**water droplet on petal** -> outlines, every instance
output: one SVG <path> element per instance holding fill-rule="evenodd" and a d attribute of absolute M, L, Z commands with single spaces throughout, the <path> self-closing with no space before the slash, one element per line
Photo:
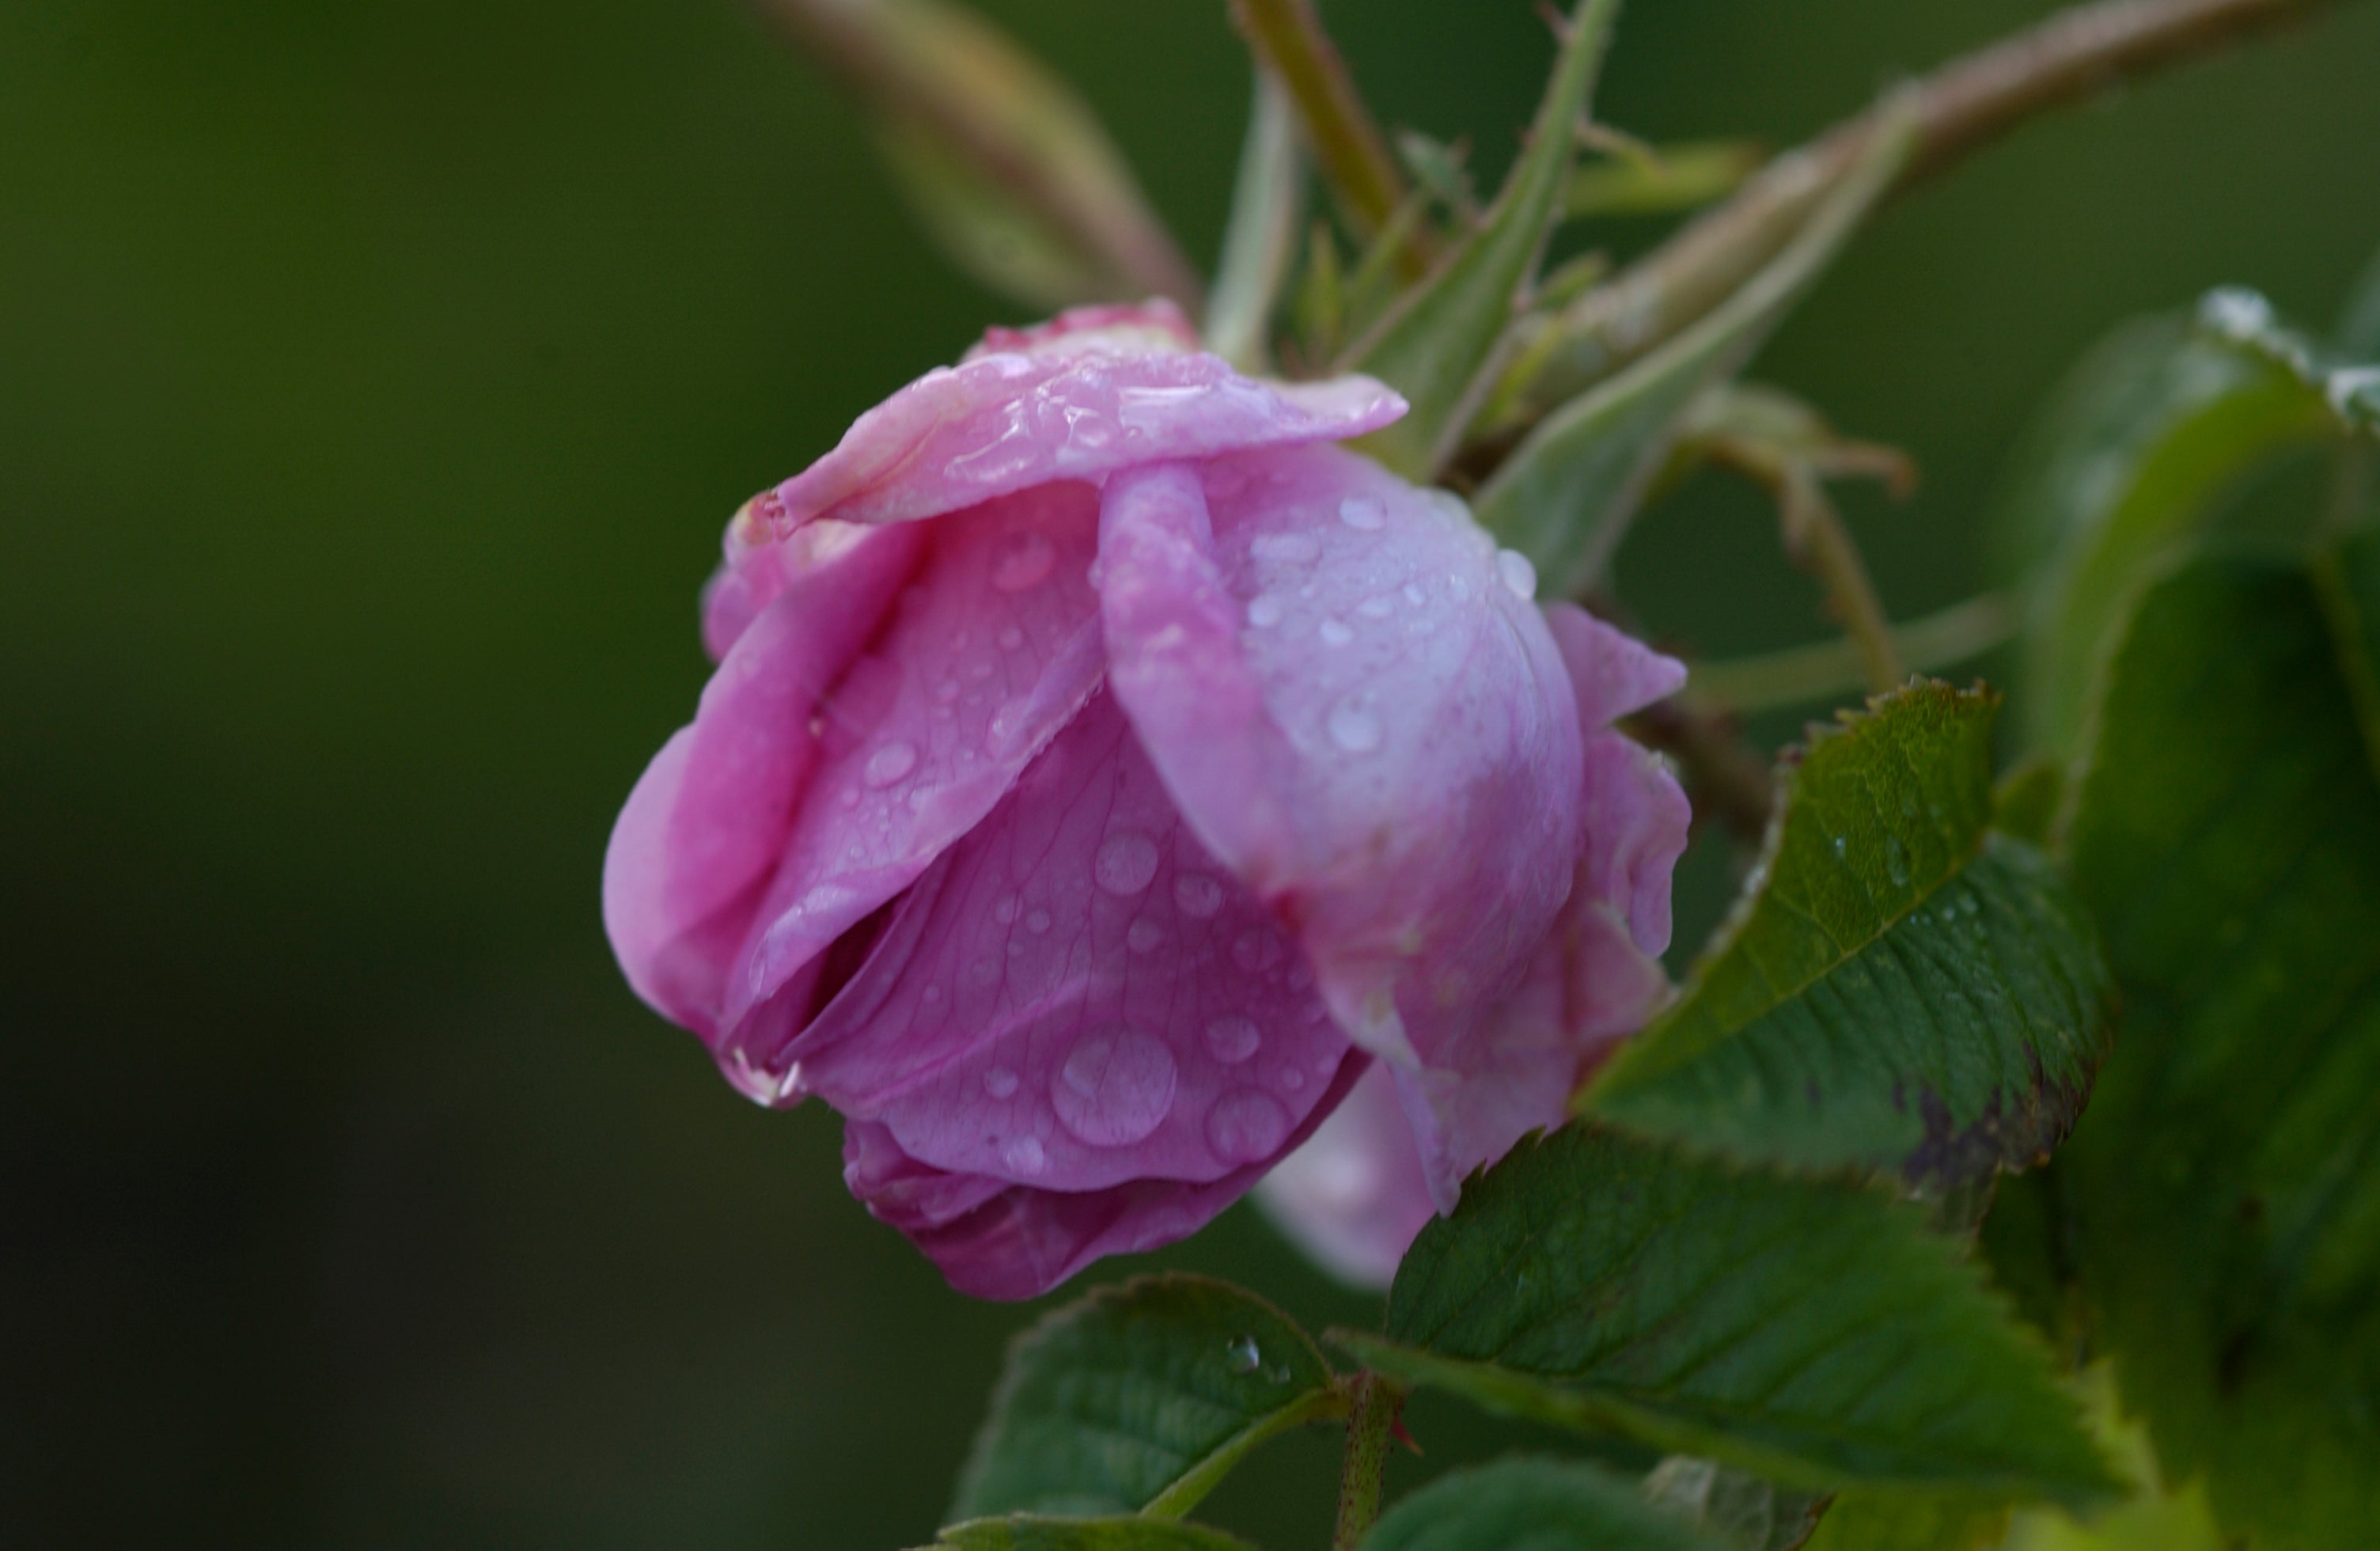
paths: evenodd
<path fill-rule="evenodd" d="M 1296 1067 L 1284 1067 L 1280 1075 L 1281 1084 L 1285 1090 L 1292 1093 L 1299 1092 L 1305 1085 L 1306 1080 L 1305 1074 Z"/>
<path fill-rule="evenodd" d="M 1362 531 L 1378 531 L 1385 523 L 1385 508 L 1378 500 L 1368 496 L 1352 495 L 1342 500 L 1338 509 L 1341 521 L 1348 527 Z"/>
<path fill-rule="evenodd" d="M 1243 1062 L 1255 1054 L 1261 1045 L 1261 1032 L 1254 1022 L 1243 1016 L 1226 1015 L 1215 1019 L 1208 1024 L 1203 1033 L 1204 1044 L 1216 1060 L 1228 1065 Z"/>
<path fill-rule="evenodd" d="M 1281 953 L 1281 945 L 1274 935 L 1259 927 L 1252 927 L 1240 933 L 1233 942 L 1231 951 L 1233 963 L 1245 972 L 1253 974 L 1267 968 L 1278 961 Z"/>
<path fill-rule="evenodd" d="M 1524 600 L 1534 599 L 1536 583 L 1536 575 L 1534 565 L 1526 556 L 1516 551 L 1503 550 L 1497 556 L 1497 566 L 1500 576 L 1509 590 Z"/>
<path fill-rule="evenodd" d="M 1269 594 L 1261 594 L 1249 601 L 1246 607 L 1247 623 L 1254 628 L 1268 628 L 1279 623 L 1284 612 L 1284 605 L 1279 598 Z"/>
<path fill-rule="evenodd" d="M 1046 1163 L 1045 1150 L 1037 1137 L 1026 1135 L 1012 1139 L 1002 1147 L 1001 1156 L 1002 1164 L 1014 1174 L 1026 1178 L 1038 1177 L 1044 1169 Z"/>
<path fill-rule="evenodd" d="M 1288 1114 L 1275 1099 L 1257 1090 L 1244 1090 L 1220 1097 L 1209 1111 L 1204 1127 L 1208 1144 L 1220 1160 L 1232 1165 L 1246 1164 L 1269 1157 L 1281 1145 L 1291 1129 Z"/>
<path fill-rule="evenodd" d="M 1387 617 L 1393 611 L 1393 603 L 1387 595 L 1379 595 L 1366 600 L 1357 606 L 1356 612 L 1363 617 L 1376 620 Z"/>
<path fill-rule="evenodd" d="M 1318 539 L 1307 533 L 1292 531 L 1259 535 L 1250 541 L 1250 553 L 1257 562 L 1269 564 L 1303 565 L 1318 559 L 1321 547 Z"/>
<path fill-rule="evenodd" d="M 986 1093 L 995 1100 L 1005 1099 L 1016 1093 L 1021 1079 L 1016 1072 L 1007 1068 L 995 1066 L 985 1072 L 982 1081 Z"/>
<path fill-rule="evenodd" d="M 864 772 L 868 785 L 877 788 L 888 786 L 908 775 L 918 764 L 918 753 L 914 745 L 903 740 L 895 740 L 884 744 L 875 750 L 867 762 Z"/>
<path fill-rule="evenodd" d="M 1354 637 L 1354 632 L 1341 621 L 1334 619 L 1326 619 L 1318 627 L 1318 636 L 1325 644 L 1332 646 L 1342 646 L 1351 643 Z"/>
<path fill-rule="evenodd" d="M 1148 837 L 1134 831 L 1120 831 L 1109 837 L 1099 848 L 1094 862 L 1094 880 L 1102 891 L 1118 895 L 1133 895 L 1150 886 L 1160 862 L 1156 843 Z"/>
<path fill-rule="evenodd" d="M 1003 650 L 1012 651 L 1017 650 L 1023 646 L 1025 637 L 1021 628 L 1014 624 L 1002 626 L 996 636 L 997 645 Z"/>
<path fill-rule="evenodd" d="M 1384 732 L 1380 720 L 1361 696 L 1350 696 L 1338 700 L 1327 716 L 1327 730 L 1331 740 L 1340 749 L 1351 754 L 1364 754 L 1377 749 L 1382 742 Z"/>
<path fill-rule="evenodd" d="M 1048 911 L 1037 908 L 1029 913 L 1026 918 L 1026 924 L 1030 931 L 1038 935 L 1045 933 L 1050 929 L 1052 923 L 1050 915 Z"/>
<path fill-rule="evenodd" d="M 1194 872 L 1184 872 L 1175 878 L 1172 890 L 1175 904 L 1185 915 L 1200 919 L 1210 917 L 1220 910 L 1223 898 L 1223 886 L 1212 877 Z"/>
<path fill-rule="evenodd" d="M 1424 605 L 1427 600 L 1426 591 L 1418 583 L 1408 581 L 1402 589 L 1402 594 L 1410 604 L 1416 607 Z"/>
<path fill-rule="evenodd" d="M 996 921 L 1003 925 L 1014 922 L 1019 915 L 1020 903 L 1017 896 L 1011 894 L 1003 897 L 995 903 L 993 914 Z"/>
<path fill-rule="evenodd" d="M 1164 941 L 1166 934 L 1163 927 L 1156 922 L 1146 917 L 1137 917 L 1129 925 L 1126 934 L 1126 944 L 1129 951 L 1135 954 L 1145 954 L 1153 951 Z"/>
<path fill-rule="evenodd" d="M 1172 1057 L 1161 1042 L 1135 1029 L 1087 1036 L 1074 1048 L 1050 1086 L 1051 1101 L 1063 1125 L 1080 1140 L 1094 1146 L 1123 1146 L 1144 1140 L 1161 1124 L 1172 1103 L 1179 1075 Z"/>
<path fill-rule="evenodd" d="M 1038 532 L 1026 531 L 1013 536 L 1002 543 L 992 565 L 991 584 L 1001 591 L 1013 593 L 1026 590 L 1046 579 L 1054 566 L 1055 550 L 1048 538 Z"/>

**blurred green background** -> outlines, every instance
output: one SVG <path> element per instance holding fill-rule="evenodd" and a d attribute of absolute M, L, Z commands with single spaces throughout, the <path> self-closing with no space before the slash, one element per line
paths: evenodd
<path fill-rule="evenodd" d="M 1010 311 L 943 270 L 892 200 L 845 105 L 736 0 L 9 0 L 0 7 L 0 1163 L 9 1205 L 0 1274 L 0 1537 L 10 1544 L 890 1547 L 928 1538 L 1020 1308 L 968 1303 L 843 1194 L 834 1117 L 756 1110 L 619 983 L 597 920 L 600 854 L 616 805 L 701 685 L 693 600 L 732 507 L 828 447 L 850 418 Z M 2380 6 L 2367 6 L 2042 126 L 1888 213 L 1768 351 L 1758 370 L 1921 460 L 1925 487 L 1903 507 L 1854 492 L 1850 513 L 1898 612 L 1938 607 L 1977 585 L 1982 510 L 2027 408 L 2107 325 L 2234 280 L 2325 323 L 2380 233 Z M 1707 0 L 1629 9 L 1600 105 L 1609 120 L 1656 139 L 1726 131 L 1790 143 L 1908 73 L 2046 11 L 2019 0 Z M 1194 251 L 1218 239 L 1246 83 L 1221 0 L 990 0 L 984 8 L 1083 86 Z M 1327 9 L 1383 115 L 1507 158 L 1549 54 L 1529 0 L 1343 0 Z M 1759 503 L 1706 479 L 1656 513 L 1622 558 L 1630 598 L 1670 643 L 1726 655 L 1819 635 L 1812 588 L 1782 564 Z M 1213 1516 L 1281 1547 L 1322 1537 L 1335 1452 L 1320 1433 L 1279 1446 L 1216 1498 Z M 1245 1279 L 1315 1323 L 1375 1317 L 1295 1262 L 1245 1207 L 1162 1260 Z M 1402 1484 L 1507 1438 L 1425 1400 Z M 1713 917 L 1725 866 L 1690 866 L 1689 932 Z"/>

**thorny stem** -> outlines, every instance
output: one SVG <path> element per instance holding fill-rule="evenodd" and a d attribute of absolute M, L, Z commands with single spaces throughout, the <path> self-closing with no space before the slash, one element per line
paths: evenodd
<path fill-rule="evenodd" d="M 1888 112 L 1912 114 L 1915 146 L 1893 186 L 1896 192 L 1946 169 L 1971 152 L 2046 111 L 2105 90 L 2116 81 L 2216 51 L 2249 34 L 2308 17 L 2337 0 L 2101 0 L 2055 15 L 2034 28 L 1952 63 L 1768 165 L 1736 194 L 1604 285 L 1535 327 L 1555 332 L 1553 348 L 1523 348 L 1518 358 L 1541 364 L 1532 381 L 1508 384 L 1500 401 L 1525 393 L 1514 420 L 1530 418 L 1674 336 L 1722 300 L 1780 248 L 1830 189 L 1852 168 Z"/>
<path fill-rule="evenodd" d="M 1381 1504 L 1386 1463 L 1395 1424 L 1405 1399 L 1405 1386 L 1383 1375 L 1366 1371 L 1352 1379 L 1353 1403 L 1347 1421 L 1342 1479 L 1331 1551 L 1354 1551 L 1378 1519 Z"/>
<path fill-rule="evenodd" d="M 1074 94 L 969 11 L 917 0 L 855 6 L 844 0 L 756 0 L 760 7 L 871 107 L 925 125 L 941 143 L 956 149 L 982 174 L 1111 271 L 1118 297 L 1167 296 L 1195 312 L 1202 306 L 1204 283 L 1141 193 L 1125 164 Z M 987 92 L 987 78 L 1010 90 Z"/>
<path fill-rule="evenodd" d="M 1321 25 L 1311 0 L 1232 0 L 1232 15 L 1251 48 L 1281 81 L 1297 106 L 1317 162 L 1366 236 L 1383 229 L 1407 197 L 1405 179 L 1387 140 L 1354 85 L 1342 59 Z M 1425 272 L 1432 256 L 1428 232 L 1417 231 L 1402 246 L 1400 263 L 1413 278 Z"/>

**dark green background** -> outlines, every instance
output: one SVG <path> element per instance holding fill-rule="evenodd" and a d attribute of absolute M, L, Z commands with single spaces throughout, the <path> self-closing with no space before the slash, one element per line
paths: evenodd
<path fill-rule="evenodd" d="M 1010 311 L 945 273 L 890 199 L 846 108 L 735 1 L 9 0 L 0 10 L 0 1165 L 8 1204 L 0 1287 L 0 1537 L 16 1544 L 890 1546 L 928 1535 L 1010 1331 L 1029 1310 L 966 1303 L 842 1193 L 833 1117 L 754 1109 L 618 982 L 596 915 L 600 853 L 616 805 L 699 687 L 693 598 L 735 503 L 823 451 L 853 415 Z M 1886 215 L 1769 351 L 1761 370 L 1922 460 L 1927 484 L 1904 509 L 1854 495 L 1852 515 L 1900 612 L 1952 601 L 1980 575 L 1979 514 L 2026 407 L 2108 322 L 2236 280 L 2326 321 L 2380 232 L 2380 7 L 2372 6 L 2042 127 Z M 1625 16 L 1602 108 L 1637 133 L 1803 135 L 1895 78 L 2045 11 L 2005 0 L 1640 0 Z M 1196 252 L 1217 240 L 1245 89 L 1221 0 L 1002 0 L 987 7 L 1084 86 Z M 1363 80 L 1390 116 L 1507 157 L 1548 54 L 1528 0 L 1342 0 L 1331 9 Z M 1656 514 L 1624 558 L 1633 600 L 1673 641 L 1727 654 L 1815 635 L 1811 589 L 1779 563 L 1758 503 L 1707 480 Z M 1333 1448 L 1319 1433 L 1279 1447 L 1215 1500 L 1216 1516 L 1282 1547 L 1314 1543 L 1326 1519 Z M 1315 1322 L 1374 1317 L 1300 1266 L 1244 1210 L 1166 1259 L 1241 1277 Z M 1427 1400 L 1415 1413 L 1433 1469 L 1492 1440 Z M 1710 919 L 1722 866 L 1692 866 L 1688 919 Z"/>

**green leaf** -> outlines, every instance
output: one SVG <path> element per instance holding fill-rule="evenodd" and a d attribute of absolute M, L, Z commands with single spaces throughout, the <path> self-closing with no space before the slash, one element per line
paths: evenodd
<path fill-rule="evenodd" d="M 965 1521 L 941 1531 L 935 1546 L 958 1551 L 1249 1551 L 1245 1541 L 1199 1525 L 1131 1517 L 1068 1518 L 1020 1514 Z"/>
<path fill-rule="evenodd" d="M 1456 1212 L 1424 1228 L 1392 1284 L 1386 1338 L 1334 1330 L 1330 1339 L 1380 1372 L 1461 1394 L 1489 1409 L 1701 1457 L 1819 1492 L 1866 1483 L 2090 1501 L 2110 1484 L 2041 1350 L 1916 1209 L 1848 1185 L 1740 1170 L 1576 1121 L 1468 1181 Z"/>
<path fill-rule="evenodd" d="M 2380 796 L 2368 709 L 2353 685 L 2371 672 L 2372 638 L 2325 604 L 2325 588 L 2371 612 L 2380 602 L 2378 538 L 2363 535 L 2323 565 L 2326 585 L 2293 561 L 2223 552 L 2197 559 L 2151 585 L 2109 669 L 2070 838 L 2076 886 L 2099 916 L 2127 1009 L 2123 1036 L 2089 1114 L 2061 1158 L 2083 1288 L 2131 1408 L 2145 1415 L 2172 1479 L 2204 1475 L 2218 1517 L 2274 1548 L 2362 1544 L 2380 1517 Z"/>
<path fill-rule="evenodd" d="M 1896 174 L 1911 145 L 1907 120 L 1889 120 L 1860 164 L 1769 264 L 1697 323 L 1632 366 L 1554 410 L 1514 449 L 1474 502 L 1477 518 L 1504 543 L 1530 557 L 1552 595 L 1571 596 L 1599 578 L 1651 480 L 1661 469 L 1682 414 L 1698 393 L 1739 371 L 1830 261 Z M 1505 374 L 1508 383 L 1533 381 L 1536 368 L 1522 359 Z"/>
<path fill-rule="evenodd" d="M 1648 1504 L 1626 1477 L 1585 1462 L 1512 1457 L 1474 1469 L 1451 1472 L 1398 1503 L 1362 1541 L 1363 1551 L 1485 1551 L 1489 1548 L 1533 1551 L 1734 1551 L 1730 1543 Z"/>
<path fill-rule="evenodd" d="M 1610 1059 L 1580 1103 L 1618 1124 L 1741 1158 L 1801 1168 L 1882 1169 L 1939 1191 L 2023 1166 L 2055 1145 L 2075 1121 L 2110 1038 L 2107 981 L 2090 923 L 2049 863 L 2029 844 L 1992 830 L 1991 742 L 1998 697 L 1929 683 L 1898 692 L 1820 732 L 1781 783 L 1781 802 L 1753 890 L 1696 969 L 1678 1002 Z"/>
<path fill-rule="evenodd" d="M 1269 327 L 1293 258 L 1305 200 L 1305 165 L 1297 135 L 1294 108 L 1276 79 L 1261 67 L 1257 75 L 1251 117 L 1235 181 L 1232 203 L 1205 328 L 1208 347 L 1244 371 L 1259 373 L 1269 367 Z"/>
<path fill-rule="evenodd" d="M 1565 192 L 1564 213 L 1569 217 L 1659 214 L 1690 209 L 1717 200 L 1736 190 L 1762 164 L 1766 157 L 1757 145 L 1742 140 L 1707 140 L 1659 147 L 1647 155 L 1627 156 L 1579 168 L 1571 176 Z"/>
<path fill-rule="evenodd" d="M 953 265 L 991 292 L 1038 310 L 1053 310 L 1115 294 L 1116 283 L 1102 263 L 1031 209 L 989 181 L 940 137 L 913 120 L 892 120 L 878 127 L 877 148 L 888 172 L 924 230 Z"/>
<path fill-rule="evenodd" d="M 2361 412 L 2304 345 L 2273 324 L 2269 308 L 2251 292 L 2213 292 L 2192 319 L 2167 318 L 2133 324 L 2088 357 L 2028 436 L 1997 519 L 2007 565 L 2023 572 L 2028 612 L 2022 674 L 2029 740 L 2041 749 L 2070 755 L 2077 748 L 2094 673 L 2122 625 L 2140 584 L 2162 558 L 2204 533 L 2244 480 L 2282 454 L 2339 439 Z"/>
<path fill-rule="evenodd" d="M 1983 1547 L 1998 1545 L 2011 1518 L 2008 1507 L 1980 1504 L 1945 1496 L 1894 1496 L 1852 1492 L 1839 1496 L 1827 1509 L 1815 1533 L 1803 1545 L 1805 1551 L 1982 1551 Z"/>
<path fill-rule="evenodd" d="M 1482 224 L 1354 347 L 1345 366 L 1376 376 L 1403 394 L 1412 407 L 1404 418 L 1357 443 L 1381 463 L 1413 479 L 1430 479 L 1450 455 L 1497 366 L 1497 352 L 1558 214 L 1560 195 L 1574 157 L 1577 128 L 1585 115 L 1618 7 L 1617 0 L 1580 0 L 1569 24 L 1561 53 L 1524 149 Z"/>
<path fill-rule="evenodd" d="M 1670 1456 L 1645 1476 L 1642 1491 L 1654 1505 L 1716 1533 L 1739 1551 L 1790 1551 L 1807 1541 L 1828 1499 L 1823 1494 L 1790 1491 L 1762 1478 L 1689 1456 Z"/>
<path fill-rule="evenodd" d="M 2337 336 L 2339 350 L 2349 358 L 2368 361 L 2380 360 L 2380 254 L 2374 254 L 2353 288 Z"/>
<path fill-rule="evenodd" d="M 1326 1361 L 1305 1332 L 1271 1305 L 1226 1283 L 1171 1274 L 1105 1288 L 1050 1315 L 1019 1337 L 1012 1349 L 988 1419 L 961 1478 L 954 1518 L 1025 1510 L 1073 1514 L 1142 1512 L 1171 1518 L 1186 1511 L 1254 1447 L 1288 1428 L 1345 1411 Z"/>

